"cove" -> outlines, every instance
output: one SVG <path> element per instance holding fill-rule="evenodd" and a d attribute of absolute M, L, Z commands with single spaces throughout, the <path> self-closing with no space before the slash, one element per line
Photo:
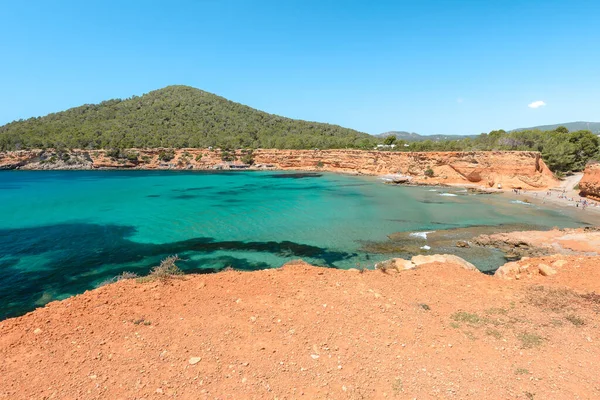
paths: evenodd
<path fill-rule="evenodd" d="M 290 260 L 301 258 L 310 263 L 333 268 L 371 267 L 378 261 L 394 257 L 408 257 L 417 253 L 454 253 L 470 261 L 484 271 L 494 270 L 505 261 L 498 252 L 457 249 L 446 242 L 437 246 L 423 232 L 486 226 L 574 227 L 586 225 L 578 213 L 513 203 L 509 197 L 494 195 L 474 195 L 460 188 L 405 187 L 385 185 L 375 178 L 322 173 L 241 171 L 229 172 L 165 171 L 1 171 L 0 179 L 0 319 L 20 315 L 50 301 L 65 298 L 92 288 L 126 270 L 144 275 L 164 257 L 177 254 L 184 260 L 178 265 L 187 272 L 203 273 L 214 272 L 229 266 L 244 270 L 278 267 Z M 408 233 L 405 238 L 397 232 Z"/>

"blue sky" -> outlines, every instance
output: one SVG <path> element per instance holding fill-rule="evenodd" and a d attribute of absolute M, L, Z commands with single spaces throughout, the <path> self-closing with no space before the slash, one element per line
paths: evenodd
<path fill-rule="evenodd" d="M 392 130 L 405 130 L 428 134 L 472 134 L 494 130 L 580 120 L 600 121 L 600 1 L 576 0 L 501 0 L 327 1 L 297 0 L 99 1 L 33 1 L 23 2 L 0 0 L 0 124 L 111 98 L 139 95 L 171 84 L 187 84 L 262 110 L 290 117 L 333 123 L 374 134 Z M 534 102 L 546 103 L 536 108 L 527 107 Z"/>

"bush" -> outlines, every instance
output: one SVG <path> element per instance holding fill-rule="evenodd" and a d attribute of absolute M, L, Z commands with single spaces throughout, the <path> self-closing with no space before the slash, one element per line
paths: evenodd
<path fill-rule="evenodd" d="M 221 160 L 227 162 L 235 161 L 236 159 L 235 154 L 229 150 L 227 149 L 223 149 L 221 152 Z"/>
<path fill-rule="evenodd" d="M 196 162 L 200 162 L 202 158 L 202 154 L 198 154 L 195 158 L 195 160 Z"/>
<path fill-rule="evenodd" d="M 427 168 L 424 172 L 425 176 L 429 177 L 433 177 L 434 176 L 434 172 L 433 169 L 429 168 Z"/>
<path fill-rule="evenodd" d="M 159 157 L 158 155 L 159 160 L 167 162 L 172 160 L 175 156 L 174 150 L 170 149 L 168 150 L 161 150 L 159 153 Z"/>
<path fill-rule="evenodd" d="M 112 148 L 114 149 L 110 149 L 105 152 L 105 156 L 113 159 L 117 159 L 121 158 L 122 150 L 117 148 Z"/>
<path fill-rule="evenodd" d="M 162 260 L 159 266 L 152 268 L 150 274 L 146 277 L 141 279 L 142 282 L 159 280 L 164 282 L 170 279 L 184 274 L 182 270 L 174 264 L 181 259 L 176 255 L 173 256 L 170 256 Z"/>
<path fill-rule="evenodd" d="M 138 274 L 131 272 L 125 271 L 122 273 L 112 278 L 106 280 L 102 282 L 97 286 L 100 287 L 117 282 L 124 280 L 138 278 Z"/>

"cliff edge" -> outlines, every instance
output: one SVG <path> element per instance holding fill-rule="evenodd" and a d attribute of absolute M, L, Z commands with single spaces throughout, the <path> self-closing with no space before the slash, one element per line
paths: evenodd
<path fill-rule="evenodd" d="M 565 257 L 560 272 L 551 276 L 533 275 L 529 279 L 503 280 L 432 258 L 407 270 L 347 271 L 314 267 L 299 261 L 277 269 L 248 272 L 228 271 L 210 275 L 187 275 L 179 279 L 146 283 L 125 280 L 46 306 L 22 317 L 0 321 L 0 399 L 100 399 L 327 398 L 336 399 L 431 398 L 600 398 L 600 329 L 596 321 L 600 307 L 600 296 L 594 293 L 600 279 L 597 257 Z"/>
<path fill-rule="evenodd" d="M 261 149 L 250 151 L 241 150 L 229 152 L 215 149 L 131 149 L 125 153 L 115 155 L 103 150 L 74 150 L 68 151 L 42 150 L 17 151 L 0 153 L 0 169 L 109 169 L 113 168 L 146 169 L 261 169 L 326 171 L 374 175 L 400 174 L 409 178 L 413 184 L 453 184 L 489 187 L 518 188 L 540 190 L 559 185 L 538 152 L 399 152 L 348 150 L 289 150 Z"/>

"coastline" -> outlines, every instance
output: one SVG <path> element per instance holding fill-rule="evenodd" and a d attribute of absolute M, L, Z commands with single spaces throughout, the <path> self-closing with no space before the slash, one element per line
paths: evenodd
<path fill-rule="evenodd" d="M 45 150 L 28 150 L 0 153 L 0 169 L 55 170 L 81 169 L 86 170 L 103 169 L 166 170 L 293 170 L 317 172 L 324 171 L 376 176 L 393 175 L 401 177 L 412 184 L 434 185 L 443 184 L 456 184 L 473 185 L 482 188 L 493 188 L 497 187 L 545 190 L 558 184 L 552 173 L 544 163 L 539 153 L 520 151 L 440 152 L 399 152 L 349 149 L 311 150 L 290 150 L 268 149 L 226 151 L 218 149 L 130 149 L 116 159 L 104 150 L 71 150 L 67 151 Z"/>

